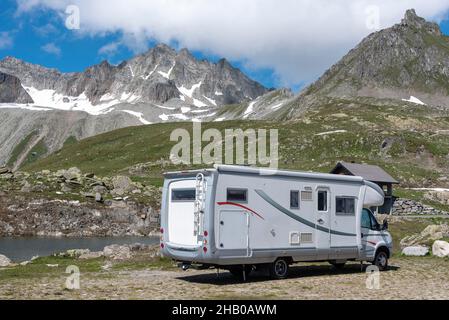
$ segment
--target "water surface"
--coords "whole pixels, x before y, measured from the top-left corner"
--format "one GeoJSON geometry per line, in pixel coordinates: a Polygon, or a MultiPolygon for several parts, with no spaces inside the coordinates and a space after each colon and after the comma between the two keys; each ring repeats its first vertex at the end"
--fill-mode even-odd
{"type": "Polygon", "coordinates": [[[6,256],[15,262],[27,261],[36,256],[44,257],[57,253],[66,251],[70,249],[88,249],[92,251],[102,251],[104,247],[113,244],[131,244],[138,243],[151,245],[160,243],[158,237],[131,237],[100,237],[78,238],[60,238],[38,237],[0,237],[0,253],[6,256]]]}

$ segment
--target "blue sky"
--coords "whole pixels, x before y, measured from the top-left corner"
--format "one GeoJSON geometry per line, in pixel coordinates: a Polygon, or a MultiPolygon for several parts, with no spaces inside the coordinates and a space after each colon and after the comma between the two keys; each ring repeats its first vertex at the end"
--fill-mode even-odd
{"type": "MultiPolygon", "coordinates": [[[[288,86],[296,91],[306,84],[312,81],[340,58],[365,36],[371,32],[360,27],[362,23],[354,25],[361,30],[350,30],[345,38],[340,31],[353,23],[360,14],[351,19],[351,15],[344,21],[335,27],[332,19],[327,20],[328,26],[320,22],[319,30],[312,30],[302,33],[288,24],[282,25],[284,17],[269,29],[263,30],[262,24],[245,38],[244,32],[249,28],[247,24],[240,28],[243,35],[234,31],[227,47],[221,44],[228,40],[217,42],[206,38],[196,39],[190,37],[179,42],[164,41],[164,37],[172,39],[177,35],[168,35],[154,27],[143,36],[136,36],[139,42],[138,46],[130,45],[126,40],[128,34],[135,35],[127,25],[116,27],[117,21],[108,21],[100,23],[87,17],[86,27],[81,32],[68,30],[64,24],[64,0],[1,0],[0,5],[0,59],[6,56],[13,56],[29,62],[59,69],[64,72],[82,71],[87,67],[106,59],[115,64],[127,59],[144,50],[153,46],[160,40],[176,47],[188,47],[196,57],[216,61],[223,56],[251,77],[268,87],[288,86]],[[32,7],[18,14],[18,3],[23,4],[41,2],[41,7],[32,7]],[[101,53],[102,48],[115,43],[121,43],[110,54],[101,53]],[[317,39],[324,38],[323,35],[330,37],[324,42],[320,43],[317,39]],[[280,24],[279,30],[269,34],[269,30],[273,30],[280,24]],[[305,39],[311,33],[311,39],[305,39]],[[149,32],[154,36],[146,36],[149,32]]],[[[449,21],[444,19],[447,15],[446,6],[442,6],[440,0],[428,0],[435,3],[435,7],[420,9],[430,16],[438,15],[443,32],[449,35],[449,21]]],[[[399,21],[408,5],[404,4],[395,15],[384,19],[382,28],[399,21]]],[[[224,39],[228,39],[224,29],[230,27],[223,26],[223,30],[210,30],[224,39]]],[[[344,10],[336,10],[335,15],[345,16],[344,10]]],[[[83,0],[76,0],[79,4],[83,6],[83,0]]],[[[303,19],[305,25],[308,20],[306,15],[303,19]]],[[[259,23],[255,16],[253,24],[259,23]]],[[[302,1],[291,2],[292,6],[302,1]]],[[[167,23],[167,29],[174,28],[167,23]]],[[[137,26],[142,29],[148,26],[137,26]]],[[[314,20],[321,20],[315,16],[314,20]]]]}

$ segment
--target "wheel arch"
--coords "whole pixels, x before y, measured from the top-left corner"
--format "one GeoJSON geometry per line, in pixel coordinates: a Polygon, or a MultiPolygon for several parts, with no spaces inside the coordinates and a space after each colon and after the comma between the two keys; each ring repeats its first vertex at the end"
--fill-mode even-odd
{"type": "Polygon", "coordinates": [[[385,245],[383,244],[381,245],[376,249],[375,256],[380,252],[384,252],[386,253],[388,258],[391,258],[391,254],[390,249],[385,245]]]}

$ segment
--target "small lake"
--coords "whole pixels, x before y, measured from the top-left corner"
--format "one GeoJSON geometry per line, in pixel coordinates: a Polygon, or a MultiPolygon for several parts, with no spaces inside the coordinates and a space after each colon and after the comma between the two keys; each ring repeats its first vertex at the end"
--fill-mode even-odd
{"type": "Polygon", "coordinates": [[[0,253],[8,257],[14,262],[28,261],[35,256],[45,257],[57,253],[66,251],[70,249],[88,249],[92,251],[102,251],[104,247],[113,244],[117,244],[121,245],[138,243],[150,245],[154,245],[159,243],[159,237],[100,237],[78,238],[60,238],[38,237],[15,237],[11,238],[7,237],[0,237],[0,253]]]}

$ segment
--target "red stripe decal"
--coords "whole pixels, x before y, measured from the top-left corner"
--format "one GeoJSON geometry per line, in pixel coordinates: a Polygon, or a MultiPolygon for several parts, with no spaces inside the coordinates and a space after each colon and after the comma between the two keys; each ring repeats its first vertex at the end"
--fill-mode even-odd
{"type": "Polygon", "coordinates": [[[249,211],[257,216],[263,220],[264,220],[264,218],[256,212],[253,210],[247,207],[237,203],[229,202],[218,202],[217,204],[220,206],[226,205],[235,206],[246,210],[249,211]]]}
{"type": "Polygon", "coordinates": [[[378,244],[376,242],[368,241],[366,242],[375,246],[378,244]]]}

